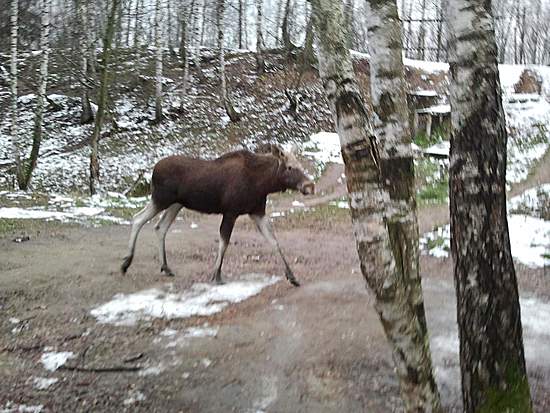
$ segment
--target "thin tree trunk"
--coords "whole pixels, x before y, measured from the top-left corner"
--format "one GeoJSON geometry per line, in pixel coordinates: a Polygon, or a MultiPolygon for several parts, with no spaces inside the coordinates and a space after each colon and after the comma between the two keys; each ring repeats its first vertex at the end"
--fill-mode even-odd
{"type": "Polygon", "coordinates": [[[109,63],[111,55],[111,47],[114,35],[114,31],[119,0],[112,0],[111,7],[108,17],[105,32],[103,39],[102,63],[101,68],[101,76],[98,103],[98,108],[95,120],[94,127],[90,144],[91,148],[90,161],[90,178],[89,187],[91,196],[97,192],[97,184],[100,178],[100,170],[98,152],[99,141],[103,122],[105,116],[109,83],[109,63]]]}
{"type": "Polygon", "coordinates": [[[194,28],[192,24],[195,20],[193,13],[195,11],[194,7],[197,0],[191,0],[188,11],[187,13],[183,12],[182,15],[182,46],[185,45],[183,48],[184,68],[183,80],[182,87],[182,94],[184,97],[187,93],[187,90],[189,82],[190,72],[189,74],[190,61],[193,55],[192,48],[193,44],[191,44],[194,39],[194,28]],[[191,37],[189,34],[191,31],[191,37]]]}
{"type": "Polygon", "coordinates": [[[134,28],[133,47],[136,51],[137,50],[139,46],[140,23],[139,20],[139,8],[140,0],[134,0],[136,1],[135,5],[134,16],[135,23],[134,24],[134,28]]]}
{"type": "Polygon", "coordinates": [[[255,0],[256,2],[257,15],[256,24],[256,62],[257,74],[260,75],[265,72],[264,47],[265,47],[264,43],[262,27],[262,22],[263,18],[262,13],[263,0],[255,0]]]}
{"type": "MultiPolygon", "coordinates": [[[[201,29],[199,23],[200,12],[199,11],[199,0],[194,0],[192,10],[192,14],[193,18],[189,21],[192,25],[192,31],[191,29],[192,37],[190,40],[190,46],[192,46],[193,55],[192,55],[196,73],[201,82],[204,78],[202,71],[200,49],[201,51],[201,29]]],[[[203,8],[203,14],[205,11],[203,8]]]]}
{"type": "MultiPolygon", "coordinates": [[[[202,11],[202,20],[200,36],[200,45],[202,46],[204,43],[205,32],[206,24],[207,10],[208,0],[204,0],[203,2],[202,11]]],[[[197,6],[198,8],[198,3],[197,6]]]]}
{"type": "Polygon", "coordinates": [[[171,5],[171,1],[167,0],[167,20],[166,22],[167,38],[166,40],[169,54],[173,53],[172,52],[172,30],[171,5]]]}
{"type": "Polygon", "coordinates": [[[127,12],[127,23],[126,30],[125,45],[128,49],[130,46],[130,35],[132,23],[132,1],[134,0],[128,0],[126,14],[127,12]]]}
{"type": "MultiPolygon", "coordinates": [[[[88,26],[87,22],[88,14],[88,0],[77,0],[76,10],[77,12],[77,21],[79,22],[78,37],[79,50],[81,54],[81,68],[82,76],[87,77],[88,73],[88,58],[89,54],[87,50],[86,31],[88,26]]],[[[81,108],[80,124],[86,124],[92,122],[94,118],[92,108],[90,103],[88,86],[86,86],[88,82],[84,81],[86,85],[82,86],[81,108]]]]}
{"type": "Polygon", "coordinates": [[[221,87],[221,97],[227,114],[232,122],[238,122],[241,116],[234,108],[232,103],[228,95],[225,72],[224,40],[224,15],[225,7],[224,0],[217,0],[217,5],[216,20],[218,32],[219,71],[221,87]]]}
{"type": "Polygon", "coordinates": [[[11,30],[11,39],[10,50],[11,48],[10,66],[11,116],[11,128],[10,132],[12,143],[13,153],[15,164],[15,173],[18,185],[23,179],[20,148],[17,131],[18,127],[18,106],[17,102],[18,96],[18,67],[17,63],[18,29],[18,0],[11,0],[11,10],[10,14],[11,30]]]}
{"type": "Polygon", "coordinates": [[[283,48],[288,51],[293,50],[293,45],[291,41],[290,31],[289,26],[290,8],[291,4],[291,0],[286,0],[284,11],[283,19],[281,29],[282,38],[283,44],[283,48]]]}
{"type": "Polygon", "coordinates": [[[95,14],[95,2],[91,1],[86,9],[87,12],[86,23],[87,24],[85,32],[86,36],[86,45],[88,57],[87,62],[87,68],[89,72],[90,77],[95,78],[96,76],[96,67],[97,63],[96,54],[96,38],[97,28],[95,14]]]}
{"type": "Polygon", "coordinates": [[[506,155],[507,137],[497,62],[497,51],[490,4],[484,0],[453,0],[447,2],[451,52],[450,65],[451,80],[450,99],[453,114],[451,140],[450,175],[451,246],[454,265],[454,274],[457,297],[457,317],[459,330],[463,404],[465,413],[482,412],[531,412],[530,393],[525,365],[517,281],[510,249],[506,204],[506,155]]]}
{"type": "Polygon", "coordinates": [[[155,15],[155,28],[154,26],[156,54],[155,55],[155,122],[157,123],[161,122],[163,117],[162,100],[162,82],[163,60],[163,42],[161,25],[162,27],[161,7],[160,0],[156,0],[155,15]]]}
{"type": "Polygon", "coordinates": [[[244,9],[243,0],[238,0],[238,45],[239,49],[243,49],[243,19],[244,9]]]}
{"type": "Polygon", "coordinates": [[[413,6],[414,2],[410,0],[410,5],[408,15],[407,17],[408,21],[408,26],[407,33],[405,41],[405,53],[406,57],[408,57],[415,56],[411,53],[410,52],[411,48],[412,34],[412,18],[413,6]]]}
{"type": "Polygon", "coordinates": [[[43,131],[42,128],[44,109],[46,97],[47,79],[48,74],[49,48],[50,14],[51,4],[51,0],[41,0],[41,32],[40,41],[41,59],[40,68],[39,89],[37,99],[37,105],[35,111],[35,115],[33,131],[33,141],[30,155],[28,161],[25,163],[23,180],[19,182],[20,189],[27,190],[30,184],[33,172],[37,164],[38,160],[43,131]]]}
{"type": "Polygon", "coordinates": [[[419,29],[418,48],[417,58],[421,60],[425,60],[425,41],[426,35],[425,24],[426,4],[426,0],[422,0],[420,25],[419,29]]]}
{"type": "Polygon", "coordinates": [[[345,25],[347,32],[347,41],[348,47],[352,48],[353,46],[354,32],[353,28],[354,14],[354,0],[346,0],[344,4],[344,19],[345,25]]]}
{"type": "MultiPolygon", "coordinates": [[[[416,231],[414,213],[414,191],[410,193],[411,173],[411,147],[400,140],[411,142],[406,130],[401,130],[399,137],[390,137],[392,127],[407,117],[402,107],[396,108],[397,114],[387,117],[383,145],[377,142],[355,78],[349,50],[346,46],[346,42],[341,3],[330,0],[312,0],[313,12],[319,40],[319,70],[340,139],[346,173],[352,222],[362,272],[369,286],[375,294],[375,305],[393,352],[398,376],[401,381],[401,389],[407,411],[431,412],[440,410],[438,393],[432,376],[424,324],[421,293],[417,289],[420,280],[406,280],[402,276],[417,274],[417,262],[413,257],[416,252],[412,250],[405,258],[397,246],[399,242],[407,242],[400,237],[416,237],[400,230],[391,211],[393,204],[392,199],[397,203],[410,231],[416,231]],[[389,163],[388,154],[392,147],[400,158],[389,163]],[[397,268],[406,262],[407,268],[401,275],[397,268]],[[399,190],[387,189],[401,186],[403,178],[407,183],[399,190]],[[392,252],[397,250],[397,258],[392,252]]],[[[399,64],[394,55],[401,52],[394,47],[387,65],[399,64]]],[[[400,39],[400,27],[392,35],[400,39]]],[[[386,64],[382,55],[379,60],[380,67],[386,64]]],[[[383,44],[391,43],[395,39],[387,38],[383,44]]],[[[395,83],[387,83],[384,87],[394,87],[395,83]]],[[[377,19],[379,27],[384,23],[377,19]]],[[[402,80],[397,86],[403,88],[402,80]]],[[[411,238],[411,245],[416,245],[411,238]]]]}

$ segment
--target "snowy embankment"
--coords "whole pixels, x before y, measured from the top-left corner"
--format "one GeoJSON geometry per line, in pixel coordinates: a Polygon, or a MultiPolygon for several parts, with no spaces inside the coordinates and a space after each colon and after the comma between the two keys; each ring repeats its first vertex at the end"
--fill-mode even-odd
{"type": "MultiPolygon", "coordinates": [[[[512,255],[518,261],[531,268],[550,266],[550,222],[548,218],[548,213],[550,197],[550,183],[526,191],[522,194],[509,200],[508,205],[508,221],[512,255]]],[[[435,257],[448,257],[450,250],[450,226],[446,225],[426,234],[421,238],[420,243],[424,252],[435,257]]]]}

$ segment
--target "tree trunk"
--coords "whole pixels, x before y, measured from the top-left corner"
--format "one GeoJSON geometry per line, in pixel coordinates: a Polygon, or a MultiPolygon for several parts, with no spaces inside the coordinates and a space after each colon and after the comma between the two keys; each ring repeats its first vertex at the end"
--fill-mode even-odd
{"type": "Polygon", "coordinates": [[[290,31],[289,26],[290,8],[291,4],[291,0],[286,0],[281,28],[282,39],[283,43],[283,48],[288,51],[293,50],[293,45],[291,41],[290,31]]]}
{"type": "Polygon", "coordinates": [[[354,0],[346,0],[344,4],[344,19],[345,25],[347,32],[347,43],[349,48],[353,47],[354,32],[353,28],[354,16],[354,0]]]}
{"type": "MultiPolygon", "coordinates": [[[[396,113],[388,117],[389,108],[385,113],[387,118],[383,145],[378,143],[366,112],[354,74],[350,52],[346,45],[346,34],[340,2],[328,0],[311,0],[319,44],[319,70],[340,139],[346,174],[352,222],[362,272],[369,286],[375,294],[375,307],[378,312],[387,337],[392,347],[397,373],[401,383],[401,389],[407,411],[431,412],[440,410],[438,393],[432,376],[423,313],[421,292],[417,290],[420,280],[406,280],[403,276],[417,274],[416,252],[412,251],[405,256],[398,249],[399,242],[410,242],[414,246],[414,240],[406,241],[409,237],[417,237],[402,230],[391,211],[395,201],[409,231],[416,231],[416,222],[414,218],[414,195],[409,188],[412,177],[411,146],[400,141],[411,142],[407,132],[401,130],[399,137],[392,137],[390,129],[407,117],[400,106],[394,109],[396,113]],[[390,148],[396,149],[398,158],[390,162],[388,155],[390,148]],[[401,275],[398,269],[405,261],[407,266],[401,275]],[[395,259],[391,249],[397,251],[395,259]]],[[[387,64],[396,66],[395,53],[399,54],[401,50],[393,50],[387,64]]],[[[388,98],[385,91],[379,104],[383,106],[388,98]]],[[[382,68],[386,63],[382,54],[378,62],[382,68]]],[[[400,28],[391,35],[400,40],[400,28]]],[[[395,38],[384,39],[384,44],[390,44],[395,38]]],[[[382,87],[396,87],[395,83],[387,83],[382,87]]],[[[397,87],[403,88],[402,80],[397,82],[397,87]]],[[[382,27],[380,16],[376,23],[382,27]]],[[[390,99],[389,106],[397,103],[390,99]]],[[[379,82],[386,81],[378,75],[379,82]]]]}
{"type": "Polygon", "coordinates": [[[11,107],[11,128],[10,133],[12,142],[13,154],[16,168],[15,173],[18,184],[23,180],[21,156],[17,131],[18,127],[17,121],[18,119],[18,106],[17,102],[18,94],[18,67],[17,63],[18,29],[18,0],[11,0],[11,10],[10,14],[11,30],[11,42],[10,47],[11,51],[10,64],[10,85],[11,97],[10,101],[11,107]]]}
{"type": "Polygon", "coordinates": [[[51,0],[41,0],[41,28],[40,43],[41,57],[39,83],[39,89],[37,97],[37,105],[35,111],[35,115],[33,131],[33,139],[31,151],[28,161],[24,163],[23,180],[18,182],[20,189],[27,190],[30,184],[33,172],[37,164],[42,137],[42,128],[44,109],[46,97],[47,79],[48,74],[49,48],[50,15],[51,7],[51,0]]]}
{"type": "Polygon", "coordinates": [[[256,60],[257,74],[260,75],[265,72],[264,47],[263,33],[262,28],[262,18],[263,20],[262,12],[263,0],[256,0],[257,17],[256,24],[256,60]]]}
{"type": "Polygon", "coordinates": [[[93,195],[97,192],[97,184],[100,178],[100,173],[98,153],[98,147],[103,121],[105,116],[109,83],[109,64],[111,53],[111,47],[114,35],[114,31],[119,0],[112,0],[111,6],[103,39],[103,45],[102,58],[100,86],[98,100],[98,108],[95,120],[94,127],[90,144],[91,148],[90,161],[90,180],[89,184],[90,194],[93,195]]]}
{"type": "Polygon", "coordinates": [[[530,393],[525,365],[517,281],[510,249],[506,205],[506,151],[507,137],[497,62],[497,52],[490,3],[483,0],[453,0],[447,2],[451,52],[450,65],[451,80],[450,99],[453,114],[451,139],[450,174],[451,243],[457,299],[457,315],[459,330],[464,412],[531,412],[530,393]]]}
{"type": "Polygon", "coordinates": [[[313,16],[310,16],[306,27],[306,32],[303,50],[302,55],[301,69],[301,73],[304,73],[312,67],[316,62],[315,53],[313,45],[314,38],[313,27],[313,16]]]}
{"type": "Polygon", "coordinates": [[[425,24],[426,4],[426,0],[422,0],[421,13],[419,32],[417,58],[421,60],[425,60],[425,41],[426,35],[425,24]]]}
{"type": "Polygon", "coordinates": [[[195,17],[193,14],[195,10],[195,4],[197,0],[191,0],[189,7],[187,12],[182,12],[182,43],[183,49],[179,50],[183,52],[182,56],[184,60],[184,70],[182,86],[182,95],[186,96],[189,82],[190,72],[189,74],[190,61],[193,55],[192,48],[193,45],[191,44],[194,39],[194,28],[192,23],[195,22],[195,17]]]}
{"type": "Polygon", "coordinates": [[[244,7],[243,0],[238,0],[238,48],[241,49],[243,48],[243,21],[244,7]]]}
{"type": "MultiPolygon", "coordinates": [[[[200,15],[199,8],[199,0],[194,0],[192,10],[192,14],[193,18],[189,21],[192,26],[191,32],[192,34],[192,39],[190,39],[190,46],[192,46],[193,55],[192,55],[196,73],[201,82],[204,78],[203,73],[202,73],[200,49],[202,43],[201,38],[201,29],[199,22],[200,15]]],[[[203,8],[203,14],[205,11],[203,8]]]]}
{"type": "Polygon", "coordinates": [[[139,12],[139,8],[140,0],[134,0],[137,2],[135,4],[134,17],[135,22],[134,25],[133,49],[137,50],[139,46],[139,35],[140,31],[139,12]]]}
{"type": "MultiPolygon", "coordinates": [[[[81,55],[81,70],[83,78],[88,76],[88,58],[89,54],[87,49],[86,32],[88,25],[87,21],[88,15],[88,0],[77,0],[76,8],[78,25],[78,42],[81,55]]],[[[80,124],[86,124],[92,122],[94,117],[89,97],[89,91],[87,86],[83,85],[82,88],[80,124]]],[[[88,83],[86,80],[84,84],[88,83]]]]}
{"type": "Polygon", "coordinates": [[[155,28],[154,26],[156,54],[155,55],[155,122],[160,123],[163,117],[162,100],[162,82],[163,60],[163,39],[161,25],[162,27],[161,4],[161,0],[156,0],[155,15],[155,28]]]}
{"type": "Polygon", "coordinates": [[[406,92],[405,72],[402,57],[402,27],[399,19],[396,0],[367,0],[367,15],[368,37],[371,53],[370,66],[371,92],[373,107],[376,113],[375,134],[379,141],[379,152],[382,182],[391,182],[387,187],[390,199],[385,215],[385,219],[397,274],[403,295],[389,304],[383,302],[376,305],[382,320],[390,319],[392,314],[399,314],[394,309],[400,305],[408,306],[410,313],[402,316],[410,322],[406,345],[400,336],[402,332],[386,327],[386,333],[394,346],[394,358],[401,385],[401,390],[407,411],[429,411],[440,410],[440,399],[433,373],[419,267],[418,224],[417,220],[415,178],[406,92]]]}
{"type": "Polygon", "coordinates": [[[241,116],[234,108],[232,103],[228,95],[225,72],[224,40],[224,15],[225,7],[224,0],[217,0],[216,22],[217,26],[218,34],[219,70],[221,89],[221,97],[227,114],[232,122],[238,122],[241,116]]]}

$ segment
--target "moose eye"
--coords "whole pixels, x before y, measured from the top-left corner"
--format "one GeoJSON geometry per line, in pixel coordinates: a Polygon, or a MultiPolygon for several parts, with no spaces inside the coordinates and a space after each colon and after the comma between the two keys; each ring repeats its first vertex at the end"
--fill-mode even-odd
{"type": "Polygon", "coordinates": [[[291,166],[287,166],[287,170],[289,171],[293,169],[292,168],[291,166]]]}

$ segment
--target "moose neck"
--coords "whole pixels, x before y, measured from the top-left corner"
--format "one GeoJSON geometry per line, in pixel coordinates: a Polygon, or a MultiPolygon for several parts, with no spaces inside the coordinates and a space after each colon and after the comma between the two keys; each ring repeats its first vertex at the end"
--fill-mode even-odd
{"type": "Polygon", "coordinates": [[[258,164],[254,166],[255,172],[259,174],[256,184],[257,189],[266,196],[271,193],[281,192],[286,189],[280,179],[279,176],[280,161],[276,157],[270,156],[260,155],[257,162],[258,164]]]}

